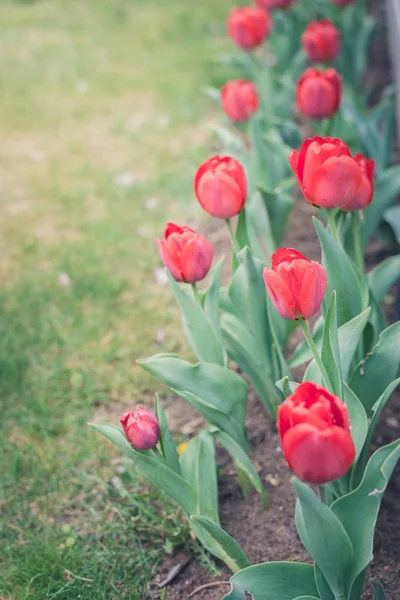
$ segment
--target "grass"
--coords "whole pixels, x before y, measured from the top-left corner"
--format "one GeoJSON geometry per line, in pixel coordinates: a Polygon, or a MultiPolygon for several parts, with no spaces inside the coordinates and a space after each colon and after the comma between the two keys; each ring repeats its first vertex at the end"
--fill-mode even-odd
{"type": "Polygon", "coordinates": [[[135,365],[135,359],[158,352],[179,350],[184,343],[177,310],[167,290],[160,288],[153,271],[159,264],[154,242],[168,219],[193,222],[200,219],[200,211],[193,200],[192,179],[196,166],[210,153],[207,120],[213,107],[200,91],[201,85],[222,85],[227,73],[214,58],[229,45],[224,36],[224,21],[232,0],[203,0],[194,4],[179,0],[53,0],[21,1],[0,0],[0,139],[0,218],[0,440],[0,596],[1,600],[143,599],[159,558],[187,539],[187,525],[168,499],[148,490],[111,446],[89,429],[86,421],[107,413],[114,422],[123,410],[150,399],[157,384],[135,365]]]}

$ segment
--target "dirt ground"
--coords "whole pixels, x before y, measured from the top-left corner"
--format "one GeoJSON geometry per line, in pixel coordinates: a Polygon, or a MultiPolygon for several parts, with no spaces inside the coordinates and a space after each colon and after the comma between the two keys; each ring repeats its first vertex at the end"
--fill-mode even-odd
{"type": "MultiPolygon", "coordinates": [[[[243,498],[231,464],[221,450],[220,459],[226,464],[219,482],[220,512],[222,526],[239,542],[253,564],[272,560],[311,561],[297,536],[294,520],[295,497],[290,482],[291,475],[283,458],[275,425],[268,417],[265,409],[252,391],[249,398],[247,429],[251,444],[251,457],[259,472],[268,494],[268,510],[264,509],[258,495],[252,494],[247,499],[243,498]]],[[[400,492],[400,467],[398,467],[391,480],[380,511],[375,539],[374,558],[368,576],[379,580],[384,586],[388,600],[398,600],[400,580],[400,520],[398,508],[398,500],[400,492]]],[[[302,198],[297,199],[284,245],[295,247],[309,257],[319,259],[319,245],[314,232],[310,226],[312,210],[302,198]]],[[[197,587],[207,583],[227,581],[230,575],[229,570],[222,565],[220,575],[215,575],[193,559],[168,587],[168,600],[185,600],[197,587]]],[[[400,436],[400,392],[393,397],[382,418],[375,437],[375,445],[386,444],[400,436]]],[[[375,40],[371,54],[372,65],[368,76],[380,88],[388,82],[389,67],[385,45],[385,33],[383,29],[375,40]]],[[[175,399],[169,407],[169,414],[177,430],[199,417],[192,408],[179,399],[175,399]]],[[[195,595],[196,600],[218,600],[231,589],[227,584],[207,588],[195,595]]],[[[366,260],[369,268],[384,258],[387,252],[377,241],[368,248],[366,260]]],[[[224,237],[219,230],[211,229],[210,238],[222,252],[224,248],[224,237]]],[[[180,560],[176,555],[160,569],[157,578],[162,579],[172,565],[180,560]]],[[[384,18],[381,0],[372,3],[372,10],[383,24],[384,18]]],[[[362,600],[371,600],[372,594],[370,586],[366,585],[362,600]]]]}

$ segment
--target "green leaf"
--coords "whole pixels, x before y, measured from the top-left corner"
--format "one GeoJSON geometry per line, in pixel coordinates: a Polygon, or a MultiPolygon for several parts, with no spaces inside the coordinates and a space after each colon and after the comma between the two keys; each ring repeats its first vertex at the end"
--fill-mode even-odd
{"type": "Polygon", "coordinates": [[[400,278],[400,255],[391,256],[380,263],[372,270],[368,273],[368,284],[377,302],[380,303],[389,290],[400,278]]]}
{"type": "Polygon", "coordinates": [[[190,519],[206,532],[212,539],[218,552],[215,552],[234,573],[249,566],[251,564],[247,557],[239,545],[227,532],[217,525],[211,520],[206,517],[197,515],[191,515],[190,519]]]}
{"type": "Polygon", "coordinates": [[[217,436],[219,440],[232,457],[237,468],[240,472],[244,473],[255,489],[260,495],[266,507],[267,501],[265,490],[261,480],[248,455],[239,444],[237,444],[235,440],[223,431],[218,431],[217,436]]]}
{"type": "Polygon", "coordinates": [[[336,292],[333,290],[329,304],[325,319],[321,349],[321,359],[324,364],[330,381],[332,386],[332,392],[342,398],[342,388],[341,365],[338,337],[338,332],[336,314],[336,292]]]}
{"type": "Polygon", "coordinates": [[[173,355],[160,354],[138,362],[141,367],[152,374],[172,388],[191,393],[215,407],[232,415],[233,419],[244,429],[244,423],[246,411],[248,387],[245,381],[236,373],[222,366],[206,363],[190,364],[173,355]]]}
{"type": "Polygon", "coordinates": [[[251,594],[254,600],[265,600],[270,598],[274,600],[291,600],[300,594],[319,597],[315,582],[314,575],[314,570],[312,565],[292,562],[270,562],[252,566],[242,570],[233,576],[230,581],[232,588],[229,594],[224,596],[222,600],[246,600],[246,591],[251,594]]]}
{"type": "Polygon", "coordinates": [[[173,389],[174,392],[197,409],[207,422],[217,427],[231,436],[242,448],[247,450],[248,445],[246,438],[243,424],[239,424],[228,410],[223,410],[215,407],[209,402],[189,392],[173,389]]]}
{"type": "Polygon", "coordinates": [[[345,596],[347,585],[347,575],[351,566],[353,555],[352,543],[345,529],[339,519],[324,502],[320,500],[308,486],[294,478],[292,482],[297,496],[296,513],[296,523],[299,535],[303,544],[308,552],[320,569],[333,593],[338,597],[345,596]]]}
{"type": "Polygon", "coordinates": [[[400,376],[400,322],[397,322],[386,329],[382,332],[376,345],[372,351],[362,363],[357,368],[351,379],[350,386],[362,402],[367,414],[370,414],[372,407],[386,388],[387,383],[400,376]]]}
{"type": "Polygon", "coordinates": [[[400,244],[400,206],[396,205],[387,209],[384,213],[383,217],[385,221],[389,224],[392,229],[398,243],[400,244]]]}
{"type": "Polygon", "coordinates": [[[346,404],[348,409],[351,427],[351,433],[356,449],[356,459],[362,451],[368,431],[368,420],[366,412],[362,403],[351,388],[346,384],[344,384],[343,393],[344,391],[343,400],[346,404]]]}
{"type": "Polygon", "coordinates": [[[204,310],[213,328],[219,343],[223,356],[223,366],[226,366],[227,359],[225,350],[223,346],[221,329],[220,324],[220,291],[222,270],[224,259],[223,256],[213,269],[211,275],[211,282],[204,299],[204,310]]]}
{"type": "Polygon", "coordinates": [[[339,328],[338,333],[342,373],[342,380],[347,381],[352,364],[352,362],[370,315],[371,309],[369,307],[339,328]]]}
{"type": "Polygon", "coordinates": [[[134,461],[136,467],[143,477],[152,485],[158,489],[161,489],[180,505],[187,514],[196,513],[197,501],[197,495],[196,491],[191,484],[169,467],[146,451],[138,451],[133,448],[128,441],[120,428],[112,425],[102,424],[91,424],[93,428],[100,432],[112,442],[127,456],[134,461]]]}
{"type": "Polygon", "coordinates": [[[371,457],[366,468],[362,482],[353,492],[340,498],[331,505],[331,509],[342,523],[348,534],[352,543],[354,553],[350,573],[349,584],[354,586],[358,577],[366,568],[373,558],[373,543],[374,531],[381,501],[389,480],[400,456],[400,440],[396,440],[392,444],[379,448],[371,457]],[[357,514],[357,520],[353,516],[357,514]]]}
{"type": "Polygon", "coordinates": [[[178,455],[175,444],[164,413],[158,394],[156,394],[156,409],[155,413],[160,425],[160,431],[161,433],[159,441],[162,453],[168,466],[180,475],[181,473],[178,455]]]}
{"type": "Polygon", "coordinates": [[[361,278],[352,262],[342,247],[336,244],[328,232],[317,219],[314,218],[314,224],[319,237],[323,253],[323,264],[327,274],[328,284],[325,298],[330,298],[333,290],[336,290],[337,296],[337,314],[338,326],[342,325],[356,316],[366,308],[368,304],[368,288],[365,281],[361,278]]]}
{"type": "Polygon", "coordinates": [[[179,306],[181,313],[183,327],[190,346],[198,358],[203,361],[213,363],[220,365],[224,365],[224,354],[222,345],[218,338],[216,333],[206,314],[194,297],[186,293],[179,283],[175,281],[171,274],[167,271],[169,282],[179,306]]]}
{"type": "Polygon", "coordinates": [[[379,582],[375,580],[371,580],[371,583],[373,587],[374,591],[374,600],[386,600],[386,595],[383,587],[379,582]]]}
{"type": "Polygon", "coordinates": [[[266,262],[270,261],[271,256],[276,249],[277,245],[270,217],[264,196],[257,190],[246,204],[245,208],[246,220],[246,228],[247,236],[251,250],[253,255],[266,262]]]}
{"type": "Polygon", "coordinates": [[[264,205],[268,213],[270,222],[272,227],[273,237],[278,248],[281,244],[283,235],[291,211],[294,205],[294,202],[288,191],[285,191],[279,187],[272,193],[260,186],[259,191],[263,199],[264,205]]]}
{"type": "MultiPolygon", "coordinates": [[[[289,367],[293,368],[302,364],[308,361],[312,358],[312,353],[308,345],[306,339],[297,346],[295,351],[289,361],[288,360],[289,367]]],[[[324,320],[322,315],[318,317],[318,318],[314,325],[313,332],[313,338],[314,342],[319,350],[320,350],[321,341],[323,332],[324,320]]]]}
{"type": "Polygon", "coordinates": [[[306,595],[308,596],[299,596],[294,599],[295,600],[319,600],[321,599],[314,597],[316,596],[312,596],[306,595]]]}
{"type": "Polygon", "coordinates": [[[400,165],[396,165],[384,171],[376,183],[375,188],[374,198],[370,205],[363,211],[364,217],[364,244],[366,245],[372,236],[376,231],[382,219],[385,212],[396,200],[400,193],[400,165]]]}
{"type": "Polygon", "coordinates": [[[295,389],[297,388],[299,384],[295,382],[291,381],[290,381],[288,376],[285,376],[280,380],[275,383],[276,387],[283,393],[286,398],[294,393],[295,389]]]}

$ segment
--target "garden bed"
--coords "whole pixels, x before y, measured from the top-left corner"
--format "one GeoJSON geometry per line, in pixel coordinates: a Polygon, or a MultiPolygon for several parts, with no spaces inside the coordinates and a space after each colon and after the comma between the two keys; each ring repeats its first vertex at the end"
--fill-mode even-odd
{"type": "MultiPolygon", "coordinates": [[[[290,483],[291,475],[283,458],[275,423],[268,417],[264,408],[253,392],[250,392],[247,426],[251,444],[251,457],[268,492],[268,510],[264,509],[260,497],[253,493],[247,498],[243,498],[239,485],[232,475],[234,470],[228,460],[221,475],[219,488],[221,525],[240,543],[252,563],[286,560],[295,561],[306,561],[310,560],[298,537],[294,521],[295,494],[290,483]]],[[[384,586],[388,600],[398,600],[400,579],[400,521],[398,513],[398,499],[400,491],[400,467],[394,473],[382,504],[375,540],[375,556],[368,575],[380,581],[384,586]]],[[[315,234],[310,226],[310,207],[300,196],[291,217],[291,221],[285,241],[285,245],[294,247],[309,257],[319,259],[320,248],[315,234]]],[[[222,565],[220,575],[213,574],[193,559],[168,588],[168,600],[184,600],[199,586],[209,583],[229,580],[230,572],[222,565]]],[[[385,11],[380,1],[371,2],[371,9],[379,20],[382,27],[375,40],[372,51],[369,79],[377,87],[377,94],[388,81],[388,55],[386,48],[385,11]]],[[[400,436],[400,394],[396,393],[384,413],[375,435],[375,445],[387,444],[400,436]]],[[[194,411],[179,399],[169,406],[172,419],[176,413],[175,428],[179,429],[184,422],[193,419],[194,411]]],[[[229,585],[208,586],[194,596],[199,600],[219,600],[229,589],[229,585]]],[[[367,251],[366,261],[369,269],[379,262],[389,251],[375,241],[367,251]]],[[[158,573],[158,578],[162,579],[176,560],[173,556],[158,573]]],[[[394,320],[394,304],[387,303],[385,311],[390,320],[394,320]]],[[[362,600],[373,598],[370,590],[366,587],[362,600]]],[[[222,243],[218,253],[223,254],[224,248],[222,243]]],[[[221,452],[220,458],[223,463],[226,457],[221,452]]]]}

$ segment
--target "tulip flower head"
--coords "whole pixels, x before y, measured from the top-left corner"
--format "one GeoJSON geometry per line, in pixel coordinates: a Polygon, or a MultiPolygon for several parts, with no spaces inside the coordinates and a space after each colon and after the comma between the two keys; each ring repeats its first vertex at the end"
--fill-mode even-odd
{"type": "Polygon", "coordinates": [[[268,36],[272,29],[272,20],[268,12],[257,6],[248,6],[246,7],[236,7],[231,10],[227,23],[227,32],[230,38],[241,48],[247,51],[252,50],[263,43],[268,36]]]}
{"type": "Polygon", "coordinates": [[[302,318],[307,319],[317,312],[321,305],[325,294],[327,282],[326,274],[321,264],[316,261],[310,261],[298,251],[290,248],[280,248],[272,254],[272,269],[265,268],[263,275],[267,291],[272,302],[281,316],[286,319],[293,320],[302,318]]]}
{"type": "Polygon", "coordinates": [[[329,392],[324,388],[311,382],[304,382],[297,387],[292,395],[288,397],[280,406],[278,410],[278,429],[285,458],[291,470],[303,481],[313,484],[323,484],[342,477],[349,469],[355,458],[355,447],[351,436],[348,411],[346,405],[337,397],[329,392]]]}
{"type": "Polygon", "coordinates": [[[259,103],[256,86],[252,82],[245,80],[232,80],[223,86],[221,93],[221,99],[222,107],[225,113],[232,121],[239,122],[245,122],[257,111],[259,103]]]}
{"type": "Polygon", "coordinates": [[[244,170],[240,163],[233,158],[227,157],[214,156],[201,165],[197,171],[194,182],[195,195],[202,208],[212,216],[218,218],[226,219],[237,215],[243,208],[246,200],[247,190],[247,184],[244,170]]]}
{"type": "Polygon", "coordinates": [[[161,260],[168,269],[176,281],[181,282],[194,283],[205,278],[211,266],[213,258],[213,248],[207,239],[190,228],[185,226],[181,227],[173,223],[167,223],[165,230],[163,239],[157,239],[157,244],[161,260]]]}
{"type": "Polygon", "coordinates": [[[313,62],[327,62],[334,61],[338,54],[340,49],[340,31],[330,20],[324,19],[325,20],[310,22],[301,37],[302,47],[309,60],[313,62]]]}
{"type": "Polygon", "coordinates": [[[297,0],[255,0],[256,4],[265,9],[270,10],[281,9],[285,10],[291,7],[291,5],[297,0]]]}
{"type": "Polygon", "coordinates": [[[134,448],[142,450],[146,450],[154,448],[158,443],[160,436],[160,426],[158,420],[152,412],[144,408],[139,406],[135,411],[126,413],[121,417],[120,421],[125,435],[134,448]]]}
{"type": "Polygon", "coordinates": [[[321,208],[338,208],[347,211],[364,209],[372,201],[374,189],[374,176],[375,162],[360,154],[352,155],[348,147],[342,140],[335,138],[322,138],[317,136],[303,141],[300,151],[294,150],[289,156],[289,162],[307,201],[311,204],[321,208]]]}
{"type": "Polygon", "coordinates": [[[340,106],[342,89],[341,78],[335,69],[329,69],[325,71],[313,68],[308,68],[300,77],[297,83],[296,92],[296,99],[297,105],[301,113],[312,119],[322,119],[329,118],[337,112],[340,106]]]}

